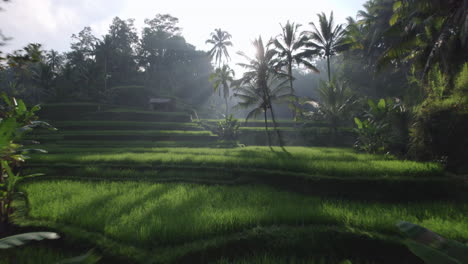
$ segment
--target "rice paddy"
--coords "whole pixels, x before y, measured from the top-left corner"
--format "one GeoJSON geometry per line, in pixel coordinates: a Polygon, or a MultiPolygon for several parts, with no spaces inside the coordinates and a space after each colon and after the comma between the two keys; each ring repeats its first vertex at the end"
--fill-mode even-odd
{"type": "MultiPolygon", "coordinates": [[[[123,109],[106,109],[106,111],[86,114],[96,119],[57,121],[58,132],[40,132],[30,137],[45,142],[42,146],[49,154],[32,154],[23,173],[46,173],[42,177],[25,180],[19,187],[27,196],[26,205],[19,201],[15,207],[27,206],[26,213],[17,212],[15,223],[21,227],[36,230],[54,230],[64,237],[58,242],[67,250],[56,252],[57,244],[38,243],[22,248],[6,251],[8,260],[26,264],[30,263],[22,254],[37,256],[37,263],[49,263],[96,248],[96,255],[103,256],[100,263],[154,263],[339,263],[389,263],[418,263],[416,258],[401,244],[401,236],[394,224],[402,219],[422,225],[446,237],[460,241],[468,241],[467,201],[462,184],[447,178],[441,164],[402,160],[390,155],[376,155],[359,153],[350,148],[312,147],[286,147],[240,146],[233,142],[216,141],[216,137],[179,113],[164,117],[161,113],[123,109]],[[143,120],[128,119],[137,116],[143,120]]],[[[296,123],[284,122],[283,132],[295,132],[296,123]]],[[[250,126],[243,131],[261,131],[261,127],[250,126]]],[[[316,129],[329,129],[320,125],[316,129]]]]}
{"type": "Polygon", "coordinates": [[[420,163],[412,161],[401,161],[389,156],[380,155],[358,154],[349,149],[287,147],[288,153],[278,151],[272,152],[268,147],[245,147],[243,148],[216,149],[208,148],[149,148],[145,150],[127,151],[120,152],[118,148],[111,152],[96,153],[99,149],[91,148],[80,153],[75,152],[76,149],[63,149],[62,153],[43,155],[36,155],[31,164],[45,164],[53,166],[57,164],[108,165],[126,165],[149,167],[160,165],[172,166],[214,167],[227,168],[244,168],[278,170],[292,172],[306,173],[312,175],[343,177],[423,177],[434,177],[442,175],[442,169],[440,165],[433,163],[420,163]]]}
{"type": "Polygon", "coordinates": [[[383,204],[371,202],[355,202],[312,197],[275,190],[265,186],[208,186],[188,184],[153,184],[129,182],[100,182],[47,181],[24,186],[24,190],[28,195],[31,208],[29,216],[35,219],[44,219],[59,223],[67,224],[102,233],[109,237],[143,247],[174,244],[242,230],[249,227],[275,225],[339,225],[363,230],[397,234],[395,223],[402,219],[423,225],[447,237],[457,239],[468,239],[468,222],[463,222],[466,216],[462,212],[468,211],[468,204],[450,205],[445,203],[383,204]]]}

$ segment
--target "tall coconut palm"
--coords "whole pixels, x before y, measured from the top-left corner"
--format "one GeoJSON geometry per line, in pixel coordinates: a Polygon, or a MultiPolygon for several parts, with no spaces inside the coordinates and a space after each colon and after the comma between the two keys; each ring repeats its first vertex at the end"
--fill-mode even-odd
{"type": "Polygon", "coordinates": [[[219,68],[220,66],[221,68],[221,62],[222,64],[223,57],[228,61],[230,60],[229,51],[228,53],[227,47],[232,46],[232,42],[229,40],[233,37],[226,31],[224,31],[220,29],[215,29],[215,31],[211,33],[210,38],[211,39],[206,40],[206,43],[214,46],[211,49],[208,53],[211,58],[215,58],[215,63],[217,63],[219,68]]]}
{"type": "MultiPolygon", "coordinates": [[[[275,51],[265,47],[261,37],[260,37],[253,42],[256,52],[254,59],[241,52],[237,53],[244,57],[249,63],[239,63],[238,65],[246,69],[246,71],[238,82],[240,89],[236,96],[243,98],[247,101],[238,105],[246,107],[257,104],[259,106],[257,110],[252,110],[248,117],[257,115],[260,108],[264,112],[265,124],[265,128],[268,136],[267,113],[269,109],[273,124],[273,125],[278,137],[280,145],[283,146],[283,141],[276,122],[272,104],[276,97],[283,99],[290,98],[291,94],[282,94],[281,96],[277,96],[274,92],[284,91],[285,81],[288,82],[287,73],[280,71],[276,66],[278,62],[274,59],[275,55],[275,51]],[[273,85],[278,84],[281,89],[272,89],[273,85]],[[245,96],[249,96],[257,99],[252,102],[245,96]],[[247,93],[248,89],[252,92],[247,93]]],[[[269,137],[269,144],[272,145],[269,137]]]]}
{"type": "MultiPolygon", "coordinates": [[[[300,24],[291,23],[288,21],[284,26],[280,24],[283,32],[275,38],[271,43],[274,47],[274,51],[278,57],[278,67],[287,67],[287,70],[291,95],[295,94],[293,86],[293,81],[294,79],[292,71],[294,64],[298,65],[302,65],[315,72],[319,72],[317,68],[307,59],[311,56],[310,52],[303,49],[307,40],[307,36],[302,32],[298,31],[301,26],[300,24]]],[[[296,119],[296,106],[293,104],[293,118],[296,119]]]]}
{"type": "Polygon", "coordinates": [[[210,75],[209,81],[213,83],[213,87],[215,92],[219,92],[220,97],[221,95],[221,91],[220,86],[222,86],[223,94],[224,100],[225,98],[226,109],[225,114],[225,118],[228,118],[229,112],[228,99],[230,95],[230,90],[229,92],[232,82],[233,84],[235,74],[233,70],[227,65],[223,65],[221,68],[217,68],[215,72],[210,75]]]}
{"type": "Polygon", "coordinates": [[[328,81],[331,82],[330,57],[334,56],[335,54],[348,48],[349,44],[348,46],[346,35],[346,31],[342,24],[336,25],[335,27],[333,13],[332,11],[328,19],[324,13],[318,14],[317,15],[319,19],[319,29],[312,21],[310,24],[314,30],[306,33],[309,35],[309,41],[306,45],[309,49],[310,52],[318,54],[327,59],[327,63],[328,81]]]}
{"type": "Polygon", "coordinates": [[[339,124],[343,121],[348,119],[350,111],[356,102],[347,87],[343,82],[339,82],[335,79],[331,82],[327,82],[321,81],[320,86],[318,90],[319,96],[319,101],[314,101],[314,100],[306,102],[315,108],[316,112],[321,116],[327,121],[328,121],[332,130],[332,141],[335,143],[338,132],[339,124]]]}
{"type": "MultiPolygon", "coordinates": [[[[271,139],[268,128],[268,110],[273,113],[272,103],[277,102],[284,102],[290,98],[288,82],[286,78],[279,79],[275,76],[270,78],[267,82],[267,90],[264,90],[258,87],[254,82],[246,83],[236,88],[234,95],[240,99],[237,107],[245,109],[251,109],[246,117],[246,123],[249,119],[257,117],[263,113],[265,125],[265,132],[267,136],[268,145],[271,146],[271,139]]],[[[278,136],[281,146],[283,146],[283,142],[276,125],[274,114],[272,115],[273,124],[278,136]]]]}
{"type": "Polygon", "coordinates": [[[275,38],[271,43],[274,47],[274,51],[278,57],[279,61],[278,66],[287,68],[287,72],[289,76],[289,83],[292,95],[294,95],[293,80],[294,78],[292,73],[292,69],[295,63],[297,65],[302,65],[313,71],[318,73],[318,70],[308,59],[310,53],[303,49],[307,41],[307,37],[304,33],[298,31],[301,26],[300,24],[291,23],[288,21],[284,26],[280,24],[282,31],[282,33],[275,38]]]}
{"type": "Polygon", "coordinates": [[[51,49],[46,55],[46,61],[49,66],[50,66],[52,71],[57,74],[62,66],[63,62],[63,57],[58,51],[51,49]]]}

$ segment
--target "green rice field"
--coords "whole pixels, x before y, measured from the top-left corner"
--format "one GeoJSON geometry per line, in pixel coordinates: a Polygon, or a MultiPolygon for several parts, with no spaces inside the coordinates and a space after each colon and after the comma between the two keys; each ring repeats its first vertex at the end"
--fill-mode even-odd
{"type": "MultiPolygon", "coordinates": [[[[86,253],[91,249],[100,263],[350,263],[358,264],[391,263],[421,263],[402,243],[402,237],[395,224],[402,219],[431,229],[445,237],[468,242],[468,203],[464,184],[447,176],[441,164],[403,160],[391,155],[360,154],[351,148],[289,146],[285,148],[248,145],[218,141],[215,135],[178,113],[172,115],[181,121],[168,121],[159,114],[123,109],[106,109],[105,112],[85,113],[97,119],[56,121],[59,130],[55,132],[42,131],[31,135],[31,139],[42,141],[47,154],[31,154],[23,173],[42,173],[46,175],[22,181],[20,189],[28,198],[16,202],[15,224],[26,231],[49,230],[57,232],[62,236],[61,240],[36,242],[23,247],[4,251],[0,263],[49,263],[86,253]],[[147,118],[155,117],[152,121],[124,120],[129,116],[142,114],[147,118]],[[35,257],[33,262],[24,254],[35,257]],[[110,120],[102,120],[109,113],[110,120]]],[[[284,131],[295,131],[295,123],[285,122],[284,131]]],[[[261,127],[249,126],[244,131],[261,131],[261,127]]]]}

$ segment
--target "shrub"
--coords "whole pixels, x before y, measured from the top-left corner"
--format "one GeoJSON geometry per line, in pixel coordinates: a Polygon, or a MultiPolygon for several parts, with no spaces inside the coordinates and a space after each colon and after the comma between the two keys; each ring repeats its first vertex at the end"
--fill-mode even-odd
{"type": "Polygon", "coordinates": [[[11,214],[13,213],[12,204],[14,198],[21,194],[16,191],[16,185],[21,179],[37,176],[37,174],[25,176],[21,176],[19,172],[19,168],[27,158],[26,154],[34,152],[45,152],[44,150],[38,149],[24,149],[20,142],[24,134],[37,127],[44,127],[53,129],[49,124],[41,121],[37,121],[37,117],[35,114],[40,108],[37,104],[29,110],[23,101],[8,97],[6,94],[2,94],[4,104],[0,106],[0,233],[5,226],[9,224],[11,214]]]}
{"type": "Polygon", "coordinates": [[[227,140],[237,140],[239,132],[239,128],[240,124],[237,119],[236,119],[232,117],[234,116],[230,115],[224,120],[220,121],[217,123],[217,127],[214,133],[219,136],[220,139],[227,140]]]}
{"type": "Polygon", "coordinates": [[[369,110],[365,111],[363,120],[357,117],[353,118],[357,127],[355,131],[358,137],[354,147],[360,150],[372,153],[379,153],[389,152],[397,154],[403,154],[407,152],[408,138],[408,133],[409,113],[403,103],[398,99],[389,98],[387,99],[380,99],[377,103],[369,99],[368,102],[369,110]]]}
{"type": "MultiPolygon", "coordinates": [[[[429,80],[425,86],[428,96],[416,110],[415,119],[410,132],[410,148],[409,153],[412,158],[423,160],[437,160],[445,162],[448,168],[452,170],[467,170],[466,160],[468,160],[468,152],[465,150],[468,145],[468,137],[465,136],[468,129],[468,63],[466,63],[455,80],[455,84],[452,90],[441,92],[440,84],[444,79],[438,68],[433,68],[429,77],[437,80],[429,80]]],[[[450,86],[445,81],[445,86],[450,86]]]]}

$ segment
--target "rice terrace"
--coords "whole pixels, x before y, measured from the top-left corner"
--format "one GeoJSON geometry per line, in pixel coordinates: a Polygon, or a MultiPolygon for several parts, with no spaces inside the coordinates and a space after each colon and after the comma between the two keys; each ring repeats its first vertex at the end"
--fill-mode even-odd
{"type": "MultiPolygon", "coordinates": [[[[387,264],[400,263],[417,264],[468,264],[468,35],[468,1],[354,0],[348,10],[337,1],[317,6],[301,1],[288,8],[290,20],[267,22],[267,17],[250,17],[250,10],[261,10],[273,16],[280,12],[263,1],[246,7],[245,15],[253,27],[237,25],[232,16],[218,17],[205,10],[204,15],[231,30],[193,29],[207,26],[200,18],[197,23],[184,9],[173,9],[169,3],[161,4],[161,10],[171,10],[182,19],[153,10],[153,18],[145,19],[135,12],[136,20],[116,17],[102,29],[87,26],[69,40],[65,22],[56,33],[67,39],[66,51],[54,51],[52,41],[39,44],[30,35],[25,48],[6,49],[27,32],[18,25],[1,23],[0,52],[0,264],[73,263],[196,263],[387,264]],[[310,8],[305,21],[298,8],[310,8]],[[247,35],[261,26],[267,30],[247,35]],[[195,33],[204,38],[201,43],[194,37],[195,33]]],[[[19,0],[0,1],[0,21],[13,12],[27,12],[28,7],[19,0]]],[[[74,10],[88,15],[84,5],[50,5],[51,10],[74,10]]],[[[93,10],[106,17],[111,10],[103,0],[93,4],[93,10]]],[[[220,10],[238,10],[226,1],[220,10]]],[[[206,0],[198,4],[203,7],[217,3],[206,0]]],[[[136,7],[152,4],[139,0],[136,7]]],[[[98,24],[82,18],[79,23],[98,24]]]]}

